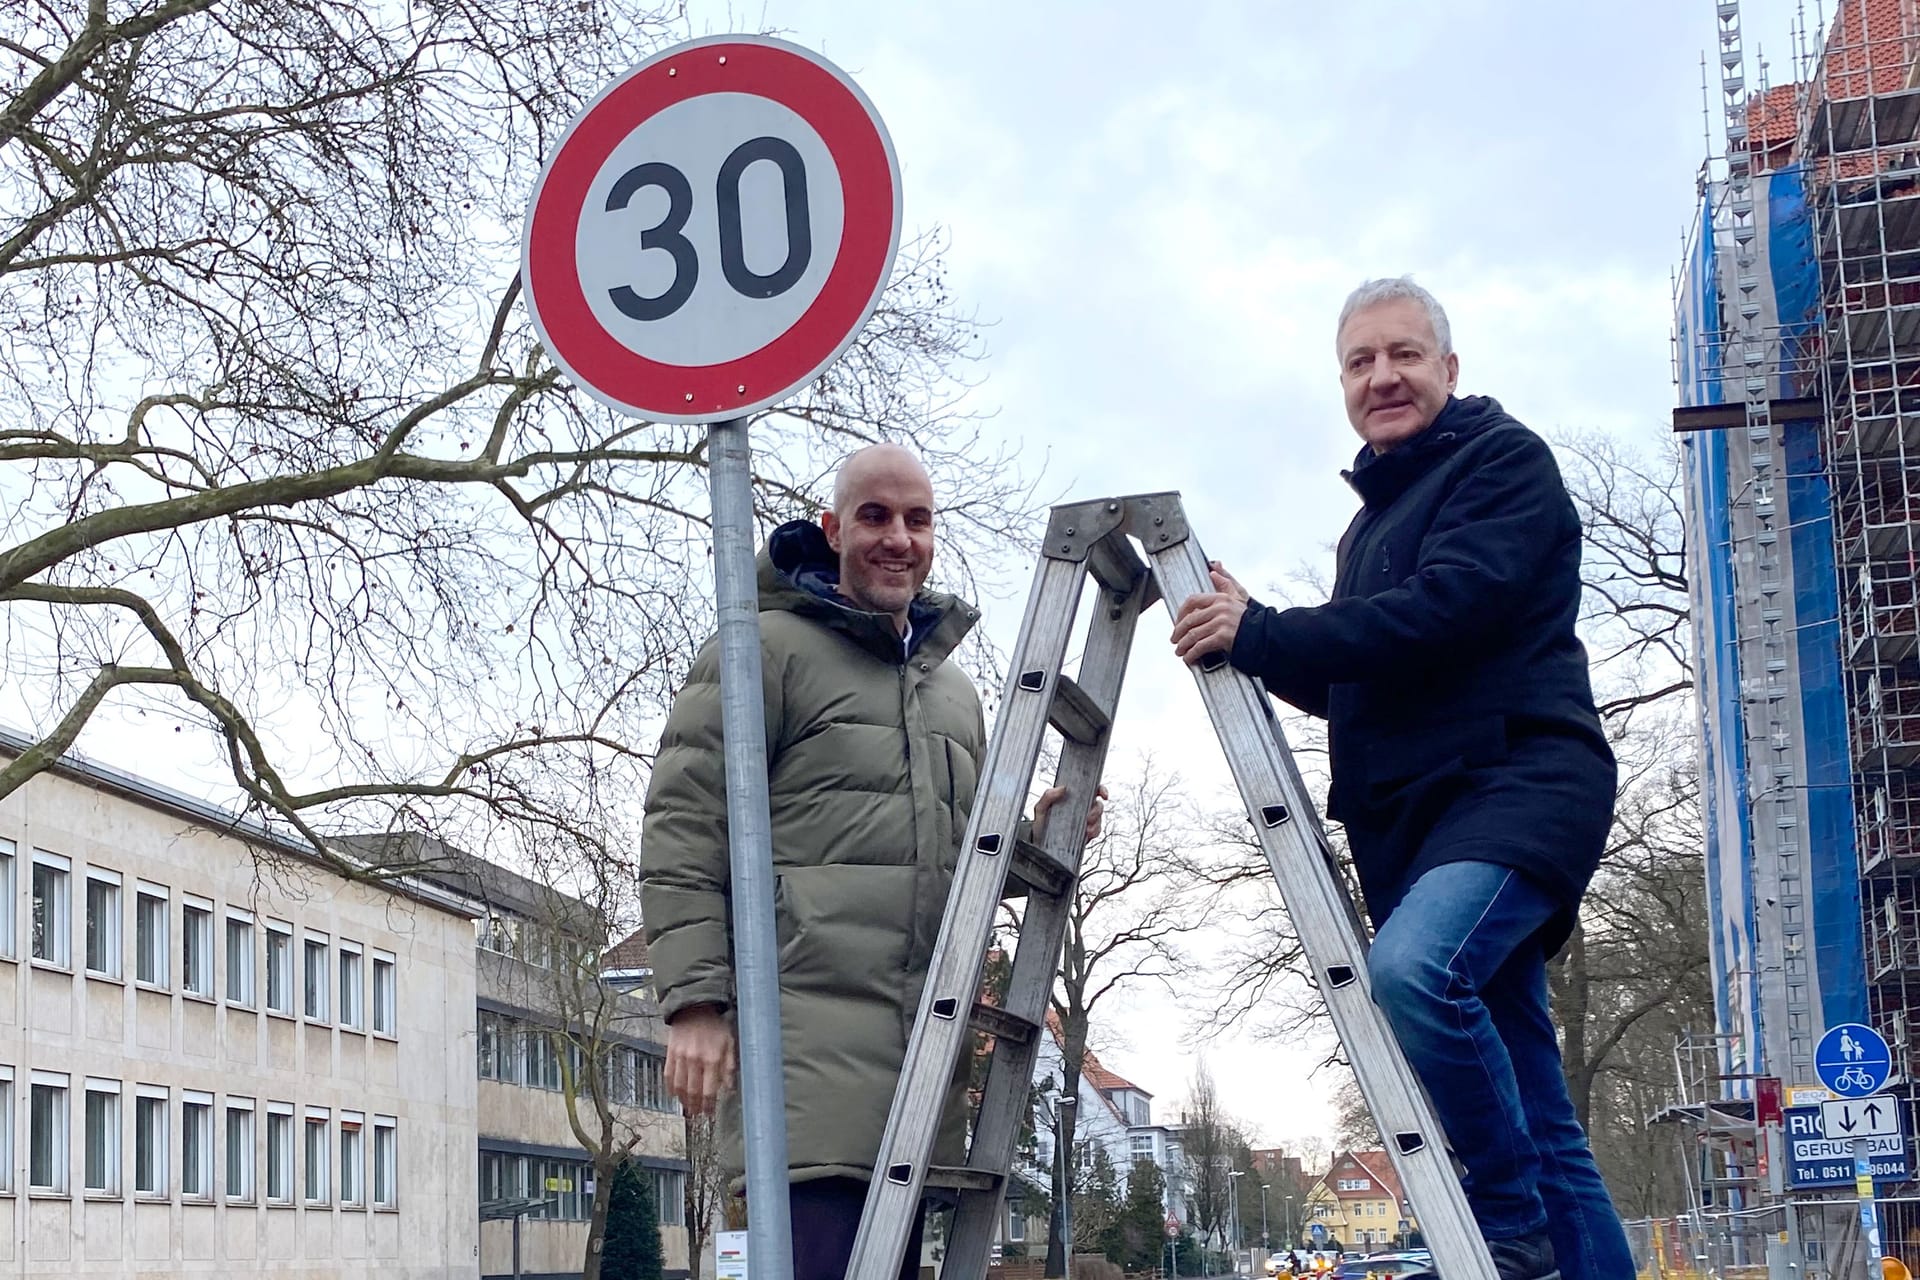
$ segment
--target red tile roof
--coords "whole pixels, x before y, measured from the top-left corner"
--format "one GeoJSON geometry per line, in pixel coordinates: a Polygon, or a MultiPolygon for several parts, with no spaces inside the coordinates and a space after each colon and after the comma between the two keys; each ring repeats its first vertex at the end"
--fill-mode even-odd
{"type": "Polygon", "coordinates": [[[1920,34],[1920,0],[1837,0],[1838,8],[1826,38],[1822,68],[1827,95],[1842,99],[1897,91],[1904,88],[1914,61],[1914,37],[1920,34]]]}
{"type": "Polygon", "coordinates": [[[1749,132],[1752,142],[1768,148],[1793,142],[1797,133],[1798,84],[1786,84],[1770,88],[1765,94],[1750,98],[1747,104],[1749,132]]]}
{"type": "Polygon", "coordinates": [[[637,929],[602,954],[601,967],[603,971],[623,971],[650,969],[650,956],[643,929],[637,929]]]}
{"type": "MultiPolygon", "coordinates": [[[[1148,1097],[1153,1095],[1103,1066],[1093,1051],[1089,1049],[1084,1052],[1081,1075],[1098,1090],[1104,1093],[1113,1090],[1132,1090],[1148,1097]]],[[[1049,1009],[1046,1016],[1046,1023],[1056,1042],[1064,1049],[1064,1032],[1062,1023],[1056,1011],[1049,1009]]]]}

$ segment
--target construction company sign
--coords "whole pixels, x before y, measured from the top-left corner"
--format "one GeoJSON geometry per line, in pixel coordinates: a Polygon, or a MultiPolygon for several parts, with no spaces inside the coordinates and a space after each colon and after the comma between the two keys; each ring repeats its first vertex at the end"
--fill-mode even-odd
{"type": "Polygon", "coordinates": [[[1911,1176],[1908,1148],[1901,1124],[1899,1100],[1888,1094],[1864,1098],[1830,1101],[1822,1105],[1794,1106],[1784,1110],[1790,1187],[1798,1188],[1850,1185],[1855,1181],[1854,1142],[1865,1141],[1876,1182],[1904,1181],[1911,1176]]]}

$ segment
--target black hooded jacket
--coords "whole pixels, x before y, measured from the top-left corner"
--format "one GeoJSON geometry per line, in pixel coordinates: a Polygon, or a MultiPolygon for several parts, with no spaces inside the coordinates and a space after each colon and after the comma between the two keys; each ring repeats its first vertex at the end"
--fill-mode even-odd
{"type": "Polygon", "coordinates": [[[1332,770],[1329,813],[1343,823],[1376,924],[1418,875],[1441,862],[1479,859],[1516,867],[1555,894],[1567,908],[1549,945],[1557,947],[1602,853],[1613,810],[1615,767],[1592,698],[1586,654],[1575,632],[1580,602],[1581,527],[1548,446],[1489,397],[1452,398],[1425,432],[1383,455],[1364,447],[1347,478],[1364,503],[1340,542],[1333,598],[1323,606],[1278,610],[1251,602],[1231,653],[1233,664],[1297,707],[1328,719],[1332,770]]]}

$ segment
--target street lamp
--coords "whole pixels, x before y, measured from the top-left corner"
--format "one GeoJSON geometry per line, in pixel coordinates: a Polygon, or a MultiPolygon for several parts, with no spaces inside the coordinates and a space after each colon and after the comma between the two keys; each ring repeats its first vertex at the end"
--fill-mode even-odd
{"type": "Polygon", "coordinates": [[[1229,1170],[1230,1206],[1231,1219],[1233,1226],[1233,1246],[1236,1271],[1239,1265],[1238,1256],[1241,1245],[1239,1203],[1237,1185],[1234,1180],[1244,1177],[1246,1172],[1239,1170],[1229,1170]]]}
{"type": "Polygon", "coordinates": [[[1262,1226],[1261,1241],[1263,1253],[1270,1251],[1270,1245],[1268,1225],[1267,1196],[1269,1189],[1269,1184],[1261,1183],[1262,1226]]]}

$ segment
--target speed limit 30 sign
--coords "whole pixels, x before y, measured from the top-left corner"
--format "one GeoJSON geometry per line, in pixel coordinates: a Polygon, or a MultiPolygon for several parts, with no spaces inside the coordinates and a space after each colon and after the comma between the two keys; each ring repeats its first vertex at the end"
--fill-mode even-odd
{"type": "Polygon", "coordinates": [[[658,54],[605,88],[570,124],[535,185],[523,231],[523,279],[536,332],[552,357],[582,388],[615,409],[658,421],[699,422],[738,417],[778,402],[833,363],[869,318],[892,269],[901,226],[900,181],[891,139],[869,101],[845,74],[812,52],[766,37],[722,36],[690,42],[658,54]]]}

